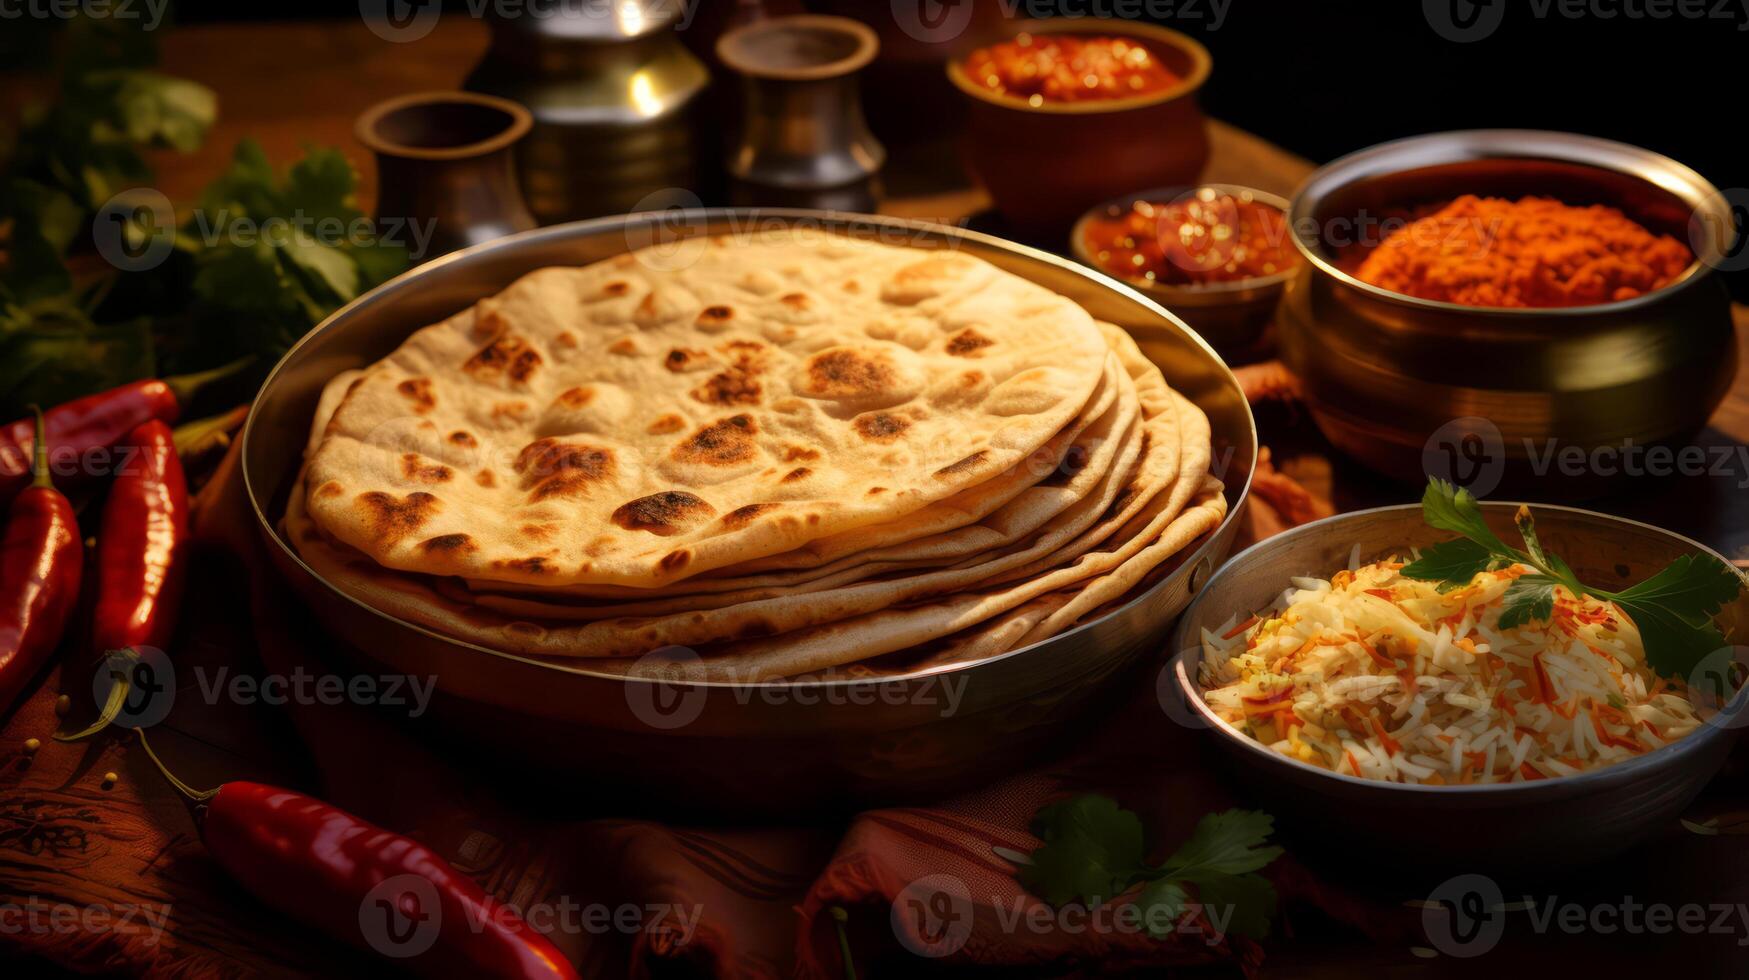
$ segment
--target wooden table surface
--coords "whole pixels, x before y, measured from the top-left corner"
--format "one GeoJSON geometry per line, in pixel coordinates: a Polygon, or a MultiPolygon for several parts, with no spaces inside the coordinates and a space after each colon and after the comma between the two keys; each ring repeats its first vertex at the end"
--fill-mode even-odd
{"type": "MultiPolygon", "coordinates": [[[[225,167],[236,140],[246,136],[257,138],[277,165],[289,164],[308,142],[340,146],[361,174],[360,204],[368,209],[375,190],[375,173],[368,155],[352,136],[353,118],[377,100],[420,90],[455,88],[486,47],[486,33],[480,22],[447,16],[433,33],[416,43],[386,44],[355,18],[327,23],[277,23],[176,28],[161,38],[163,70],[211,85],[220,95],[220,120],[203,147],[191,155],[158,154],[158,187],[177,203],[188,202],[225,167]]],[[[1644,518],[1692,534],[1735,558],[1749,557],[1749,494],[1736,483],[1749,481],[1749,459],[1737,461],[1736,476],[1635,481],[1629,492],[1593,506],[1644,518]]],[[[938,157],[910,162],[901,155],[892,164],[908,193],[883,203],[882,211],[902,216],[958,222],[986,208],[986,199],[938,157]]],[[[1206,176],[1288,194],[1313,165],[1258,138],[1217,122],[1213,126],[1214,153],[1206,176]]],[[[1272,958],[1266,976],[1354,975],[1427,976],[1427,966],[1408,959],[1404,950],[1340,941],[1308,947],[1296,943],[1272,958]]],[[[1741,447],[1749,438],[1749,365],[1742,366],[1732,395],[1697,441],[1706,446],[1741,447]]],[[[1386,485],[1338,459],[1333,461],[1338,506],[1414,500],[1416,489],[1386,485]]],[[[1318,450],[1302,415],[1291,412],[1263,413],[1264,442],[1318,450]]],[[[1739,309],[1740,356],[1749,358],[1749,318],[1739,309]]]]}

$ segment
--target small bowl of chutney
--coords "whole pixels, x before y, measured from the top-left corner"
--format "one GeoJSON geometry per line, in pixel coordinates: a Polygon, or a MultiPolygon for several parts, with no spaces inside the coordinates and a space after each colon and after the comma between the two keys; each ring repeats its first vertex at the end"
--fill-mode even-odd
{"type": "Polygon", "coordinates": [[[1100,204],[1083,215],[1071,232],[1071,253],[1080,261],[1133,287],[1177,315],[1233,363],[1256,359],[1262,352],[1267,331],[1285,287],[1302,263],[1286,221],[1288,200],[1263,191],[1236,185],[1211,183],[1188,187],[1157,188],[1131,194],[1100,204]]]}

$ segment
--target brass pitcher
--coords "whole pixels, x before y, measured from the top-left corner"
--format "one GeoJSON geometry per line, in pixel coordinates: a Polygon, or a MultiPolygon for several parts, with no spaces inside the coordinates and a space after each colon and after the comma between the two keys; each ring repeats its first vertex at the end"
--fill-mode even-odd
{"type": "Polygon", "coordinates": [[[686,8],[677,0],[624,0],[553,5],[550,9],[502,9],[488,17],[493,37],[488,52],[466,81],[465,88],[514,100],[533,113],[533,129],[518,153],[519,176],[529,208],[543,224],[632,211],[651,193],[676,188],[697,189],[703,176],[699,163],[715,154],[700,146],[694,116],[710,77],[706,67],[679,42],[676,32],[686,8]]]}

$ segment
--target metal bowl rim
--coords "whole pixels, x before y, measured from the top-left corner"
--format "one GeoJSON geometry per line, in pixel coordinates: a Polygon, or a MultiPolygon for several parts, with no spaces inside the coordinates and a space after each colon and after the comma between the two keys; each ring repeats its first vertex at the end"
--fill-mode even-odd
{"type": "Polygon", "coordinates": [[[1022,20],[1010,24],[1002,39],[992,44],[1006,43],[1022,33],[1057,34],[1105,33],[1133,39],[1138,38],[1168,45],[1188,55],[1192,63],[1191,72],[1175,85],[1160,92],[1147,95],[1085,102],[1046,102],[1036,106],[1020,98],[986,91],[966,75],[963,55],[947,59],[945,67],[946,75],[957,90],[977,101],[1021,113],[1049,116],[1094,116],[1147,108],[1194,96],[1205,84],[1212,71],[1212,57],[1206,46],[1188,34],[1155,24],[1104,18],[1048,18],[1022,20]]]}
{"type": "MultiPolygon", "coordinates": [[[[259,532],[310,578],[342,599],[392,625],[466,650],[591,679],[702,688],[770,687],[832,690],[866,688],[906,683],[985,667],[1068,640],[1150,599],[1184,575],[1193,574],[1210,549],[1242,514],[1256,468],[1247,473],[1225,517],[1173,571],[1145,591],[1108,612],[1034,644],[976,660],[869,678],[832,678],[798,681],[784,677],[750,684],[720,681],[681,680],[605,673],[573,665],[528,657],[472,643],[396,617],[347,593],[316,572],[288,545],[268,515],[247,460],[262,398],[301,349],[366,306],[470,256],[546,238],[562,239],[669,216],[671,211],[614,215],[531,229],[458,250],[416,266],[360,295],[325,318],[286,351],[262,382],[253,399],[242,430],[239,449],[244,490],[259,532]]],[[[1245,405],[1246,438],[1254,460],[1259,450],[1255,419],[1232,370],[1202,336],[1153,300],[1112,277],[1057,255],[987,234],[926,221],[878,215],[794,208],[704,208],[681,210],[682,217],[704,224],[727,217],[755,221],[765,217],[810,220],[837,226],[867,224],[930,233],[944,240],[964,239],[1049,264],[1084,277],[1135,302],[1167,323],[1206,355],[1245,405]]],[[[576,658],[577,664],[585,664],[592,658],[576,658]]]]}
{"type": "MultiPolygon", "coordinates": [[[[1560,131],[1521,129],[1474,129],[1437,132],[1390,140],[1341,156],[1310,173],[1294,192],[1288,213],[1289,235],[1309,265],[1345,286],[1382,301],[1411,308],[1484,317],[1521,318],[1570,318],[1631,311],[1657,303],[1704,280],[1715,270],[1699,252],[1679,277],[1653,291],[1626,300],[1572,307],[1529,307],[1471,306],[1399,293],[1362,281],[1329,262],[1301,233],[1302,224],[1312,226],[1307,199],[1313,187],[1379,159],[1388,160],[1408,147],[1460,140],[1544,141],[1550,151],[1543,157],[1635,178],[1673,194],[1698,210],[1709,200],[1725,200],[1715,186],[1693,169],[1668,156],[1632,144],[1560,131]],[[1618,153],[1641,158],[1647,165],[1675,175],[1702,190],[1702,201],[1693,201],[1650,179],[1645,173],[1626,170],[1597,159],[1586,158],[1574,150],[1618,153]]],[[[1474,159],[1536,158],[1514,151],[1455,158],[1443,162],[1456,163],[1474,159]]],[[[1383,174],[1365,172],[1320,193],[1318,199],[1349,184],[1383,174]]],[[[1420,163],[1406,171],[1436,164],[1420,163]]],[[[1562,324],[1560,329],[1571,329],[1572,324],[1562,324]]]]}
{"type": "MultiPolygon", "coordinates": [[[[1205,722],[1231,745],[1241,746],[1252,758],[1334,780],[1355,790],[1410,794],[1430,798],[1438,796],[1474,797],[1479,795],[1568,796],[1588,789],[1629,782],[1675,764],[1682,758],[1703,750],[1712,740],[1734,736],[1735,728],[1708,723],[1685,737],[1633,758],[1570,776],[1516,783],[1433,786],[1372,780],[1328,770],[1273,752],[1255,739],[1246,736],[1208,708],[1190,674],[1190,663],[1202,656],[1200,637],[1192,644],[1187,636],[1205,602],[1213,601],[1222,578],[1244,559],[1288,542],[1293,536],[1351,521],[1361,523],[1382,515],[1420,511],[1421,504],[1399,504],[1343,513],[1298,526],[1258,542],[1231,556],[1203,587],[1199,595],[1185,608],[1172,634],[1176,650],[1169,664],[1179,695],[1184,696],[1205,722]]],[[[1540,511],[1558,511],[1640,528],[1677,540],[1722,562],[1727,567],[1735,567],[1714,550],[1686,536],[1643,522],[1571,506],[1513,501],[1483,501],[1483,507],[1514,508],[1528,506],[1540,511]]],[[[1733,718],[1749,708],[1749,684],[1743,684],[1717,716],[1733,718]]]]}
{"type": "Polygon", "coordinates": [[[1271,292],[1280,290],[1301,270],[1298,265],[1268,275],[1197,286],[1183,286],[1114,275],[1097,264],[1086,247],[1083,234],[1088,222],[1099,216],[1109,215],[1112,209],[1123,210],[1144,199],[1167,198],[1210,187],[1228,193],[1244,193],[1281,211],[1285,223],[1292,203],[1288,198],[1249,186],[1223,182],[1202,182],[1194,184],[1174,185],[1147,189],[1111,198],[1091,207],[1077,219],[1070,232],[1070,250],[1078,261],[1145,294],[1156,296],[1164,302],[1186,301],[1199,307],[1216,307],[1254,302],[1271,292]],[[1217,301],[1207,303],[1194,303],[1205,298],[1217,301]]]}

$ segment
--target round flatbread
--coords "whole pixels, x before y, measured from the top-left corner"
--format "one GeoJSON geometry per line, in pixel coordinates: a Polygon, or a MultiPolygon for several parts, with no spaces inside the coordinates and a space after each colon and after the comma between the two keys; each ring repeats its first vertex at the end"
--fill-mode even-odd
{"type": "Polygon", "coordinates": [[[320,532],[390,570],[543,586],[590,584],[655,586],[788,550],[858,527],[901,518],[1013,469],[1079,415],[1100,382],[1109,346],[1090,317],[1069,300],[968,255],[817,237],[811,242],[714,242],[693,251],[683,268],[648,250],[582,268],[543,268],[455,317],[419,331],[350,386],[307,463],[305,508],[320,532]]]}

